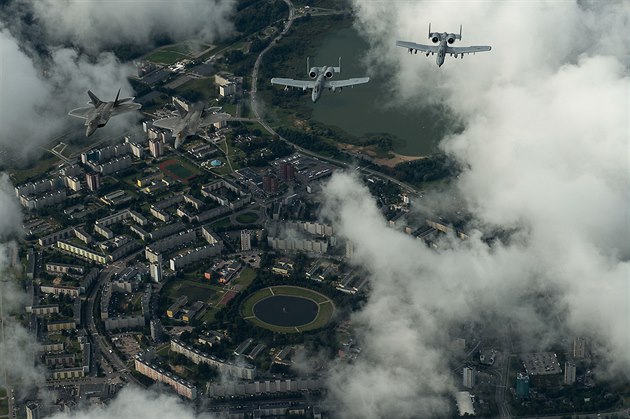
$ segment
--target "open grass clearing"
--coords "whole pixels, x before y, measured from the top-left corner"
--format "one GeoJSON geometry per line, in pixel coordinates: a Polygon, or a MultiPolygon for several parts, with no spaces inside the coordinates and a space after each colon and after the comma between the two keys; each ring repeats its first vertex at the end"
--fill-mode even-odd
{"type": "Polygon", "coordinates": [[[238,277],[231,282],[235,285],[239,285],[241,290],[241,291],[247,288],[252,283],[256,276],[256,272],[254,269],[247,267],[241,271],[238,277]]]}
{"type": "Polygon", "coordinates": [[[245,212],[235,216],[237,222],[244,224],[252,224],[256,222],[259,218],[259,215],[255,212],[245,212]]]}
{"type": "Polygon", "coordinates": [[[216,298],[220,290],[220,289],[212,285],[188,280],[181,281],[175,281],[169,284],[167,292],[168,297],[173,301],[184,295],[188,297],[189,301],[199,301],[208,302],[216,298]]]}

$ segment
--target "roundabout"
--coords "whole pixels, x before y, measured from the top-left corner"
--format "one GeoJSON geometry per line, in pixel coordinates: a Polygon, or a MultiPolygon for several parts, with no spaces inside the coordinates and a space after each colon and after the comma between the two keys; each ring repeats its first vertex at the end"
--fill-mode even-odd
{"type": "Polygon", "coordinates": [[[318,292],[305,288],[293,286],[275,286],[259,290],[248,297],[243,304],[242,313],[244,318],[258,326],[280,333],[298,333],[319,328],[328,323],[334,312],[334,304],[329,298],[318,292]]]}

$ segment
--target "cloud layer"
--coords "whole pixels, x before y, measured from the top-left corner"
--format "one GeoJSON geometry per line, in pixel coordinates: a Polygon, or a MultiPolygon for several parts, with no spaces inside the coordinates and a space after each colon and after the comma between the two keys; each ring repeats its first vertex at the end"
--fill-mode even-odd
{"type": "MultiPolygon", "coordinates": [[[[132,72],[131,66],[121,64],[112,53],[102,53],[93,58],[78,54],[75,50],[66,48],[52,48],[48,57],[40,57],[23,45],[6,30],[0,28],[0,55],[5,63],[0,81],[0,90],[4,93],[0,102],[0,148],[9,154],[0,155],[0,164],[9,162],[1,160],[18,158],[18,164],[32,157],[42,155],[44,147],[55,137],[69,131],[83,131],[83,120],[73,118],[67,115],[69,109],[84,106],[89,99],[86,93],[91,88],[102,100],[113,100],[118,89],[122,88],[121,94],[133,94],[127,78],[132,72]]],[[[123,123],[117,128],[129,128],[130,118],[122,118],[123,123]]],[[[121,122],[120,118],[111,121],[121,122]]]]}
{"type": "Polygon", "coordinates": [[[156,39],[167,37],[175,41],[179,41],[191,38],[209,42],[232,31],[231,17],[236,3],[236,0],[169,0],[147,1],[134,0],[130,1],[103,0],[44,0],[40,1],[22,0],[32,5],[35,20],[42,24],[46,34],[54,42],[80,46],[88,51],[99,52],[104,49],[123,44],[142,45],[152,45],[156,39]]]}
{"type": "Polygon", "coordinates": [[[106,406],[84,406],[77,411],[70,414],[62,413],[51,416],[51,419],[64,419],[68,418],[79,419],[110,418],[127,418],[150,419],[154,418],[175,419],[209,419],[213,416],[204,414],[196,414],[190,406],[173,395],[161,393],[154,390],[143,390],[130,386],[121,390],[114,400],[106,406]]]}
{"type": "MultiPolygon", "coordinates": [[[[355,263],[369,269],[372,287],[367,305],[353,318],[364,349],[357,363],[336,366],[330,380],[333,397],[350,417],[414,416],[446,413],[449,403],[445,397],[455,388],[448,368],[447,331],[460,324],[491,319],[498,333],[508,324],[525,345],[518,350],[541,350],[577,334],[592,337],[592,349],[601,360],[599,374],[630,378],[628,306],[628,257],[630,253],[628,217],[628,67],[624,65],[629,49],[629,39],[622,37],[629,13],[622,3],[520,2],[392,2],[355,0],[357,26],[372,46],[365,56],[374,71],[384,71],[391,77],[392,101],[412,107],[444,105],[463,122],[464,132],[442,139],[440,146],[466,169],[446,193],[457,196],[474,218],[468,227],[471,238],[463,243],[448,237],[436,252],[403,234],[388,229],[364,187],[349,175],[334,176],[327,188],[326,215],[335,221],[336,230],[354,242],[355,263]],[[444,66],[437,68],[434,58],[410,54],[394,45],[396,38],[427,44],[425,31],[417,31],[419,15],[437,31],[457,31],[461,22],[464,27],[462,45],[492,45],[492,52],[456,60],[447,56],[444,66]],[[507,242],[486,246],[479,231],[497,230],[514,231],[507,242]]],[[[428,195],[421,204],[445,212],[444,199],[428,195]]]]}
{"type": "MultiPolygon", "coordinates": [[[[104,100],[112,100],[120,87],[123,95],[134,96],[127,78],[134,70],[131,65],[122,63],[108,49],[130,46],[149,49],[159,40],[170,39],[176,42],[191,38],[209,43],[232,31],[231,17],[235,4],[234,0],[199,1],[195,0],[155,1],[42,0],[13,0],[0,7],[0,54],[3,64],[0,88],[3,93],[0,102],[0,166],[28,161],[32,157],[41,155],[45,145],[54,138],[70,131],[75,136],[79,136],[83,121],[67,116],[69,109],[84,106],[87,101],[86,91],[90,89],[104,100]]],[[[115,132],[122,133],[136,121],[132,113],[112,119],[106,130],[110,133],[115,132]]]]}

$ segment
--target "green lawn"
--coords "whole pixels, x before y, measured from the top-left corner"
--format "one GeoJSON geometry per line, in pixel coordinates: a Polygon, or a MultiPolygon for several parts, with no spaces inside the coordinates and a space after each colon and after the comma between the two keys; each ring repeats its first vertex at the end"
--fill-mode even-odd
{"type": "Polygon", "coordinates": [[[219,97],[218,89],[214,82],[214,79],[210,78],[208,79],[200,79],[192,80],[177,88],[175,90],[177,94],[184,95],[194,92],[200,93],[204,100],[208,100],[219,97]]]}
{"type": "Polygon", "coordinates": [[[298,333],[319,328],[329,322],[333,315],[334,311],[334,305],[330,299],[322,294],[305,288],[290,286],[275,286],[260,290],[250,296],[245,302],[243,306],[242,313],[243,317],[260,327],[265,328],[280,333],[298,333]],[[270,324],[262,321],[255,317],[253,313],[253,308],[256,303],[273,295],[286,295],[302,297],[310,299],[318,303],[319,307],[318,315],[312,322],[302,326],[294,327],[283,327],[270,324]]]}
{"type": "Polygon", "coordinates": [[[217,287],[211,285],[187,280],[182,281],[175,281],[170,283],[167,292],[168,297],[173,301],[183,295],[187,296],[190,302],[199,301],[208,302],[216,296],[219,290],[217,287]]]}
{"type": "Polygon", "coordinates": [[[322,294],[312,290],[305,288],[290,286],[277,286],[273,287],[273,291],[275,295],[288,295],[308,298],[313,300],[318,303],[329,301],[329,298],[322,294]]]}
{"type": "Polygon", "coordinates": [[[249,267],[242,270],[238,278],[233,281],[233,284],[241,286],[241,291],[247,288],[252,283],[256,276],[256,271],[249,267]]]}
{"type": "Polygon", "coordinates": [[[8,407],[8,399],[6,398],[2,398],[4,399],[0,399],[0,416],[3,416],[8,415],[9,411],[8,407]]]}
{"type": "Polygon", "coordinates": [[[251,224],[255,223],[258,219],[259,217],[257,213],[253,212],[247,212],[239,214],[235,217],[237,222],[244,224],[251,224]]]}
{"type": "Polygon", "coordinates": [[[212,223],[210,227],[213,229],[230,226],[231,222],[229,217],[227,217],[225,218],[220,220],[213,223],[212,223]]]}
{"type": "Polygon", "coordinates": [[[208,308],[204,314],[201,318],[202,322],[210,323],[214,321],[216,313],[221,309],[214,307],[208,307],[208,308]]]}
{"type": "Polygon", "coordinates": [[[42,174],[46,172],[51,169],[54,165],[60,162],[59,158],[47,152],[42,158],[43,159],[38,160],[36,165],[30,168],[19,170],[11,170],[10,172],[13,183],[17,185],[25,182],[31,178],[42,174]]]}
{"type": "Polygon", "coordinates": [[[156,63],[169,64],[169,65],[186,58],[188,58],[188,56],[184,54],[178,52],[166,50],[160,50],[146,57],[146,60],[156,63]]]}

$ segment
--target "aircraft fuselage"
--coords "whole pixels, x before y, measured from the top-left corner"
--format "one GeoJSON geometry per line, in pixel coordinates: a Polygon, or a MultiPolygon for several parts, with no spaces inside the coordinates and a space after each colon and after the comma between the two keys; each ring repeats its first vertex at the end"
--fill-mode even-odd
{"type": "Polygon", "coordinates": [[[448,46],[447,43],[446,36],[444,36],[441,40],[439,44],[436,59],[436,63],[440,68],[442,64],[443,65],[445,58],[446,51],[448,46]]]}
{"type": "Polygon", "coordinates": [[[175,145],[176,149],[188,138],[196,134],[203,111],[203,108],[200,109],[194,108],[184,117],[179,128],[175,132],[175,138],[176,136],[175,145]]]}
{"type": "Polygon", "coordinates": [[[102,105],[94,109],[92,113],[88,119],[87,118],[85,124],[87,127],[86,132],[86,136],[90,136],[95,132],[97,128],[101,128],[105,126],[109,119],[110,119],[113,107],[113,102],[106,102],[101,104],[102,105]]]}
{"type": "Polygon", "coordinates": [[[326,79],[324,72],[322,71],[317,77],[315,84],[312,90],[312,95],[311,95],[313,103],[317,102],[319,99],[323,90],[324,90],[324,86],[326,79]]]}

